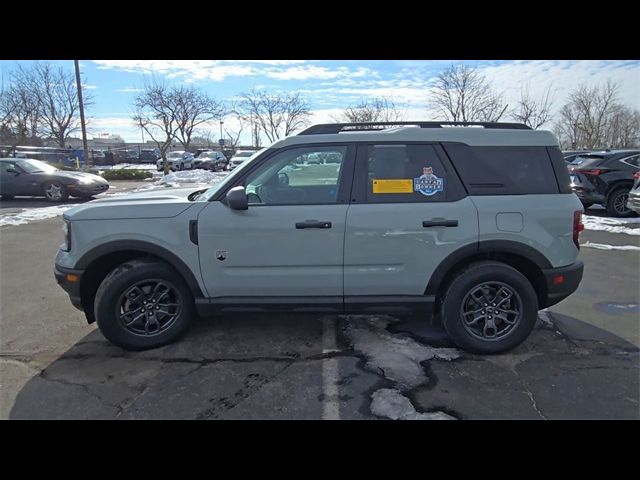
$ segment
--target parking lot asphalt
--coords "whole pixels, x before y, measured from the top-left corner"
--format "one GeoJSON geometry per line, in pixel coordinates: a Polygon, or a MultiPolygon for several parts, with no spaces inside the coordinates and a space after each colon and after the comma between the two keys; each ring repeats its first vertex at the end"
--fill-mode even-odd
{"type": "MultiPolygon", "coordinates": [[[[107,342],[94,325],[87,324],[82,313],[72,307],[52,276],[53,259],[62,239],[59,216],[23,225],[0,227],[0,418],[95,419],[374,419],[386,418],[417,419],[445,418],[466,419],[640,419],[639,281],[639,251],[610,251],[583,247],[581,254],[586,273],[577,293],[540,314],[538,325],[527,341],[510,353],[478,357],[455,349],[437,321],[411,317],[260,314],[223,316],[198,320],[185,338],[174,344],[142,353],[125,352],[107,342]]],[[[581,241],[611,245],[638,245],[639,236],[586,231],[581,241]]]]}

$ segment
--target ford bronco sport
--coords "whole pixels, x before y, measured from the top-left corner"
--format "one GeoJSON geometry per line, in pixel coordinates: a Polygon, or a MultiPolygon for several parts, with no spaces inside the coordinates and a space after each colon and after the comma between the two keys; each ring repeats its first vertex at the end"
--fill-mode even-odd
{"type": "Polygon", "coordinates": [[[153,191],[94,201],[68,210],[64,216],[65,241],[55,259],[55,276],[74,304],[113,343],[127,349],[149,349],[171,342],[184,333],[196,314],[244,311],[332,312],[341,313],[440,314],[445,329],[458,346],[472,352],[495,353],[511,349],[525,340],[534,326],[538,311],[559,302],[577,289],[584,265],[578,258],[583,205],[571,189],[568,173],[554,134],[517,124],[489,123],[397,122],[391,123],[316,125],[256,153],[222,181],[207,190],[179,189],[153,191]],[[319,155],[335,159],[326,163],[307,163],[304,159],[319,155]]]}

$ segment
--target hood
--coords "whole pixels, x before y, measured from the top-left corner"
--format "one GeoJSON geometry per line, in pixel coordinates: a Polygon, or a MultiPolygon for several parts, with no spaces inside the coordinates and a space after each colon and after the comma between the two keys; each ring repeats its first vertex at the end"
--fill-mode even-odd
{"type": "Polygon", "coordinates": [[[73,220],[127,219],[144,218],[170,218],[178,215],[197,203],[187,199],[190,194],[203,189],[202,187],[178,188],[166,187],[168,188],[142,192],[131,193],[119,196],[115,196],[98,199],[70,209],[65,212],[64,217],[73,220]]]}
{"type": "Polygon", "coordinates": [[[93,174],[82,172],[80,172],[59,170],[55,172],[57,176],[79,180],[82,179],[87,179],[92,180],[97,183],[109,183],[103,177],[93,174]]]}

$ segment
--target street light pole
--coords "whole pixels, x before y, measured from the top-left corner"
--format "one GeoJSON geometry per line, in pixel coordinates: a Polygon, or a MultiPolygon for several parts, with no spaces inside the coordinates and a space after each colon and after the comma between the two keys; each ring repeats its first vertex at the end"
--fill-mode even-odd
{"type": "Polygon", "coordinates": [[[80,115],[83,145],[85,165],[89,165],[88,144],[87,146],[86,130],[83,101],[82,92],[80,73],[79,64],[79,60],[74,60],[75,65],[75,69],[77,88],[80,115]]]}
{"type": "MultiPolygon", "coordinates": [[[[223,128],[222,126],[224,122],[222,121],[220,121],[220,140],[223,140],[223,128]]],[[[223,146],[222,142],[219,142],[221,151],[223,151],[223,146]]]]}

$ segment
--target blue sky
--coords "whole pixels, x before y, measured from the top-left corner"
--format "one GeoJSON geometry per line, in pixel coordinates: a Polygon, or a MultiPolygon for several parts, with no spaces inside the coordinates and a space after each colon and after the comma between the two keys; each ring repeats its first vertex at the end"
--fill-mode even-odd
{"type": "MultiPolygon", "coordinates": [[[[565,102],[570,89],[581,83],[597,85],[610,79],[620,83],[620,100],[631,107],[640,109],[640,61],[459,61],[409,61],[397,60],[317,61],[301,60],[217,61],[105,60],[81,60],[81,68],[86,88],[94,95],[95,103],[87,113],[90,118],[89,137],[103,133],[119,134],[129,141],[140,141],[140,131],[132,125],[130,119],[133,99],[147,77],[153,76],[169,83],[190,83],[202,89],[218,99],[230,102],[238,95],[253,88],[274,91],[298,91],[310,102],[314,122],[329,121],[349,105],[370,97],[388,97],[404,112],[407,120],[435,119],[434,114],[427,109],[427,95],[434,77],[452,63],[465,63],[477,67],[491,82],[496,90],[503,93],[508,103],[513,106],[522,89],[527,89],[534,97],[543,95],[548,87],[552,88],[555,110],[559,109],[565,102]]],[[[0,72],[6,84],[17,64],[29,64],[33,61],[0,61],[0,72]]],[[[54,62],[73,72],[73,61],[54,62]]],[[[228,118],[225,123],[233,129],[234,119],[228,118]]]]}

